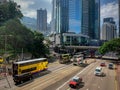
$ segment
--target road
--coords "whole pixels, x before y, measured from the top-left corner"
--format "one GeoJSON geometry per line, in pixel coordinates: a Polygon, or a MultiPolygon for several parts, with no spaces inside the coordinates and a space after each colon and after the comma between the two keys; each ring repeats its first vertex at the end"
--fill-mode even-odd
{"type": "Polygon", "coordinates": [[[23,90],[21,89],[26,90],[42,90],[43,87],[44,88],[52,84],[53,83],[54,83],[60,80],[66,76],[74,72],[76,72],[80,70],[80,68],[78,67],[71,68],[74,66],[71,64],[60,64],[57,62],[53,62],[55,63],[51,63],[47,66],[50,67],[47,69],[49,70],[42,73],[40,73],[40,77],[38,77],[32,80],[20,85],[16,86],[15,86],[11,76],[8,76],[8,80],[10,83],[11,88],[9,88],[9,86],[6,80],[7,79],[0,80],[0,90],[23,90]],[[72,72],[68,72],[71,70],[72,70],[72,72]],[[37,89],[40,88],[41,88],[41,89],[37,89]],[[42,88],[41,87],[42,85],[42,88]]]}
{"type": "Polygon", "coordinates": [[[103,71],[107,74],[106,75],[105,77],[98,77],[94,76],[94,72],[95,68],[102,62],[99,60],[98,60],[95,62],[92,61],[88,61],[88,63],[92,62],[92,64],[91,64],[84,69],[83,67],[74,66],[71,64],[65,65],[67,64],[60,64],[57,62],[50,64],[49,63],[49,67],[48,71],[43,73],[43,76],[41,73],[41,77],[38,77],[32,80],[27,82],[20,85],[15,86],[13,81],[12,78],[8,77],[9,80],[12,88],[9,88],[6,80],[5,79],[0,82],[0,90],[75,90],[77,89],[73,89],[69,88],[68,83],[68,82],[72,77],[76,75],[83,78],[83,86],[79,88],[81,89],[79,90],[118,90],[114,88],[118,87],[117,86],[115,79],[115,74],[116,76],[115,70],[110,70],[106,67],[103,67],[103,71]],[[1,89],[1,86],[5,86],[3,87],[1,89]]]}
{"type": "MultiPolygon", "coordinates": [[[[101,61],[97,61],[97,62],[90,65],[86,68],[84,69],[76,75],[74,76],[78,76],[83,78],[83,82],[81,86],[80,86],[77,90],[81,89],[79,90],[117,90],[117,84],[115,78],[116,74],[115,70],[111,70],[107,68],[109,67],[103,67],[103,72],[107,75],[103,77],[95,76],[94,73],[95,68],[100,65],[101,61]]],[[[76,89],[71,89],[68,85],[69,80],[67,81],[59,87],[55,90],[76,90],[76,89]]],[[[106,63],[108,64],[107,61],[106,63]]]]}
{"type": "MultiPolygon", "coordinates": [[[[48,75],[45,73],[55,72],[57,70],[68,67],[70,65],[60,64],[58,63],[60,62],[53,62],[55,63],[51,63],[47,66],[49,67],[48,70],[50,72],[43,72],[41,76],[41,77],[45,75],[45,74],[48,75]]],[[[5,79],[0,80],[0,90],[6,90],[10,89],[9,85],[6,79],[6,77],[3,78],[5,79]]],[[[12,76],[7,76],[8,82],[9,80],[10,85],[12,88],[15,87],[14,82],[12,78],[12,76]]],[[[36,79],[37,79],[37,78],[36,77],[36,79]]]]}

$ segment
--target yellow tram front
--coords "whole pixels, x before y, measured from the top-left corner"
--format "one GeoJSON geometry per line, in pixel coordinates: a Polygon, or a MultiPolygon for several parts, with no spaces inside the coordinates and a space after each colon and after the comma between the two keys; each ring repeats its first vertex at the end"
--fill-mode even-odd
{"type": "Polygon", "coordinates": [[[28,79],[27,80],[32,78],[32,75],[42,71],[47,70],[48,66],[48,60],[45,58],[37,58],[39,59],[34,59],[23,61],[14,62],[13,65],[13,79],[15,83],[21,83],[26,80],[24,79],[28,79]]]}

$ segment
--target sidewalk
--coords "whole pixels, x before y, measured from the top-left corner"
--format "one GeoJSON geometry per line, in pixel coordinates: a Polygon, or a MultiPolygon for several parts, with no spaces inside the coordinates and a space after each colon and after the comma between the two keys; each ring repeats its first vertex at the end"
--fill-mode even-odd
{"type": "Polygon", "coordinates": [[[117,86],[118,86],[117,90],[120,90],[120,64],[115,66],[117,67],[116,71],[116,75],[117,73],[116,77],[117,75],[117,86]]]}

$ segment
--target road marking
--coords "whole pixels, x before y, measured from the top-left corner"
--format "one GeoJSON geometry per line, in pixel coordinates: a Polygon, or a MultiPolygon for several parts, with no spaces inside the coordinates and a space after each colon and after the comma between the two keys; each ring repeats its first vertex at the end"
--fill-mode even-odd
{"type": "MultiPolygon", "coordinates": [[[[87,67],[82,70],[82,71],[78,73],[74,76],[72,77],[75,77],[82,73],[83,72],[87,69],[93,64],[96,64],[94,63],[91,64],[87,67]]],[[[71,79],[71,78],[59,87],[55,90],[60,90],[60,88],[61,88],[67,84],[71,79]]]]}
{"type": "Polygon", "coordinates": [[[88,90],[90,89],[85,89],[88,90]]]}

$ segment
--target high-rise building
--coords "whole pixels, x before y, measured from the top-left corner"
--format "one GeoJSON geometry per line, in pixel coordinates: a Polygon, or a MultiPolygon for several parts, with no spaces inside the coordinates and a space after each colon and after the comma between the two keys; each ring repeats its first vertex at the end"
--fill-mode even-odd
{"type": "Polygon", "coordinates": [[[68,32],[69,28],[69,0],[56,0],[56,33],[63,33],[68,32]]]}
{"type": "Polygon", "coordinates": [[[100,0],[82,0],[82,20],[81,24],[82,22],[81,27],[81,33],[85,35],[88,35],[91,39],[95,39],[99,40],[100,38],[100,0]]]}
{"type": "Polygon", "coordinates": [[[56,34],[60,34],[60,44],[64,43],[63,42],[63,38],[62,34],[68,32],[69,28],[69,0],[56,0],[56,20],[55,24],[56,22],[55,28],[56,26],[55,30],[56,28],[56,34]]]}
{"type": "Polygon", "coordinates": [[[119,6],[118,6],[119,18],[119,36],[120,38],[120,0],[118,0],[118,4],[119,6]]]}
{"type": "Polygon", "coordinates": [[[101,40],[110,40],[116,38],[117,38],[117,31],[115,22],[113,18],[111,17],[107,18],[104,18],[102,27],[101,36],[101,40]]]}
{"type": "Polygon", "coordinates": [[[47,31],[47,10],[45,9],[44,11],[42,8],[39,10],[37,10],[37,30],[41,32],[45,35],[47,31]]]}
{"type": "Polygon", "coordinates": [[[69,0],[69,32],[71,32],[80,33],[81,31],[81,0],[69,0]]]}
{"type": "Polygon", "coordinates": [[[51,24],[51,33],[54,33],[55,35],[56,31],[56,27],[55,29],[56,23],[56,0],[52,0],[52,15],[51,19],[52,17],[51,24]]]}
{"type": "Polygon", "coordinates": [[[6,0],[0,0],[0,5],[2,3],[6,3],[8,1],[6,0]]]}

